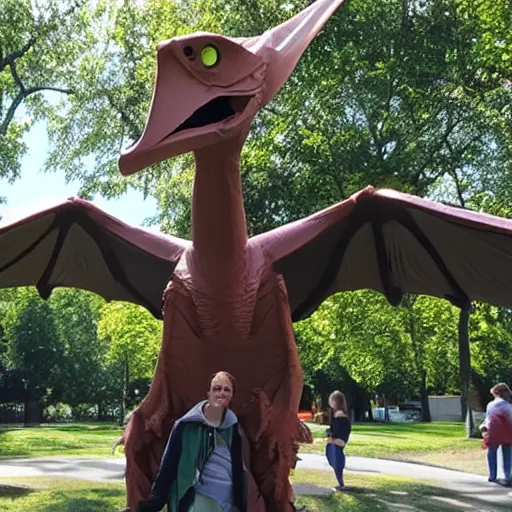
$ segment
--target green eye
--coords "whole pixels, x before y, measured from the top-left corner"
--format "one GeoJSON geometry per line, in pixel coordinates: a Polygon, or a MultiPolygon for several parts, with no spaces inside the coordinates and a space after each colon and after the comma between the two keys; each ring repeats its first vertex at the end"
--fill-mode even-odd
{"type": "Polygon", "coordinates": [[[203,65],[207,68],[211,68],[218,64],[220,58],[220,54],[218,50],[215,46],[209,45],[203,48],[201,52],[201,61],[203,65]]]}

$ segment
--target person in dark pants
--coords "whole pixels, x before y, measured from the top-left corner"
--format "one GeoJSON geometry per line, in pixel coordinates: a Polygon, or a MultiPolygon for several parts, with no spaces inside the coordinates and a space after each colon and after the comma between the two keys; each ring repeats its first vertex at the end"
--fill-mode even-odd
{"type": "Polygon", "coordinates": [[[332,414],[331,425],[327,432],[328,438],[326,448],[326,456],[329,463],[333,469],[339,485],[332,490],[334,491],[341,491],[345,490],[343,475],[343,471],[345,466],[345,457],[344,448],[348,442],[351,430],[351,423],[348,415],[346,399],[344,394],[339,391],[334,391],[329,398],[329,405],[332,409],[332,414]]]}

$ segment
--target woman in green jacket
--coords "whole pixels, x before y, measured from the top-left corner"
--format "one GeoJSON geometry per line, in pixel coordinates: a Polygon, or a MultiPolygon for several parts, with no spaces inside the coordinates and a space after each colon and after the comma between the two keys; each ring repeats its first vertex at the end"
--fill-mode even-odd
{"type": "Polygon", "coordinates": [[[235,380],[228,372],[219,372],[212,377],[209,387],[208,399],[199,403],[175,423],[166,447],[158,474],[152,488],[150,497],[146,500],[139,502],[138,512],[158,512],[167,504],[169,512],[247,512],[247,478],[243,461],[242,438],[236,415],[228,408],[235,392],[235,380]]]}

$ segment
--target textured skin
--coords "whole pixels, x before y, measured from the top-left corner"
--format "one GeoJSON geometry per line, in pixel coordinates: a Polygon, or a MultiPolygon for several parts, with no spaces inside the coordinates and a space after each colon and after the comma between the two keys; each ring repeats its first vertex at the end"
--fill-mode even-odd
{"type": "MultiPolygon", "coordinates": [[[[127,477],[128,503],[134,509],[139,499],[147,496],[158,467],[163,447],[174,421],[205,396],[207,382],[212,374],[222,369],[232,373],[237,381],[237,391],[232,407],[240,420],[251,446],[251,472],[270,512],[289,510],[292,493],[288,480],[289,471],[294,464],[300,431],[297,415],[302,389],[302,372],[293,335],[288,299],[283,278],[272,270],[272,260],[259,243],[249,243],[247,236],[238,163],[241,144],[234,148],[231,143],[223,145],[223,157],[218,157],[219,146],[196,151],[196,176],[193,195],[193,229],[194,245],[183,253],[165,294],[163,343],[151,389],[141,406],[135,412],[126,431],[127,477]]],[[[251,503],[250,510],[260,510],[263,503],[257,500],[251,503]]]]}
{"type": "Polygon", "coordinates": [[[302,389],[302,375],[290,323],[286,293],[281,279],[270,273],[257,289],[258,299],[248,333],[231,338],[219,335],[206,318],[194,315],[194,290],[189,289],[183,280],[176,277],[165,293],[164,330],[163,343],[151,390],[140,407],[133,415],[126,433],[127,477],[128,502],[133,509],[140,498],[148,494],[152,479],[157,471],[162,451],[173,422],[205,395],[204,382],[208,382],[208,377],[222,367],[237,376],[237,392],[232,408],[237,414],[251,444],[251,471],[267,502],[267,510],[287,510],[291,490],[288,483],[288,473],[294,462],[298,423],[296,415],[302,389]],[[203,335],[202,320],[209,326],[209,333],[203,335]]]}

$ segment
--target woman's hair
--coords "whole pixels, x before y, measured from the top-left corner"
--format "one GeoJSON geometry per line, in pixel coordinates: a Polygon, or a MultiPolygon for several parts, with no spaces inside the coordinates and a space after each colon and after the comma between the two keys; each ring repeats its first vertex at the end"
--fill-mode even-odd
{"type": "Polygon", "coordinates": [[[346,397],[345,396],[341,391],[336,390],[331,393],[329,397],[329,402],[333,401],[336,405],[337,409],[342,411],[346,415],[348,414],[346,397]]]}
{"type": "Polygon", "coordinates": [[[506,383],[499,383],[492,387],[490,391],[492,395],[496,396],[496,395],[500,397],[510,403],[512,403],[512,392],[509,387],[506,383]]]}
{"type": "Polygon", "coordinates": [[[221,376],[225,377],[230,381],[232,389],[232,393],[234,397],[236,389],[236,381],[234,377],[229,373],[225,371],[219,371],[211,376],[208,387],[209,390],[211,388],[211,384],[214,379],[221,376]]]}

